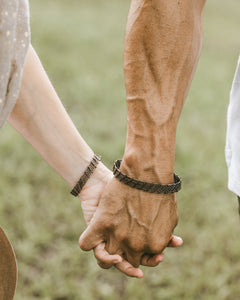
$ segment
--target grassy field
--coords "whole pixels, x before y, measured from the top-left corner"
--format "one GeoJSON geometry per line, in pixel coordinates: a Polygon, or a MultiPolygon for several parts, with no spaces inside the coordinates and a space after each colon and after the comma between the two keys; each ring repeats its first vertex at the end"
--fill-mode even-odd
{"type": "MultiPolygon", "coordinates": [[[[180,249],[167,249],[164,263],[153,269],[143,268],[146,276],[141,280],[128,278],[113,269],[105,271],[98,267],[92,253],[85,253],[79,250],[78,238],[84,227],[80,204],[76,199],[69,194],[69,187],[7,123],[0,133],[0,167],[1,171],[0,188],[0,222],[12,241],[17,255],[19,270],[19,279],[15,300],[101,300],[141,300],[146,299],[175,300],[237,300],[240,296],[240,226],[235,196],[227,190],[227,171],[224,159],[226,116],[230,88],[240,50],[240,4],[239,0],[212,0],[207,3],[204,16],[204,44],[198,68],[178,127],[176,161],[176,172],[183,177],[183,188],[178,197],[180,220],[176,232],[184,238],[184,244],[180,249]]],[[[104,162],[110,167],[115,159],[122,156],[125,142],[126,122],[126,109],[123,70],[123,49],[124,29],[129,5],[129,1],[77,0],[30,0],[31,12],[32,41],[54,85],[71,117],[83,136],[95,151],[102,154],[104,162]]]]}

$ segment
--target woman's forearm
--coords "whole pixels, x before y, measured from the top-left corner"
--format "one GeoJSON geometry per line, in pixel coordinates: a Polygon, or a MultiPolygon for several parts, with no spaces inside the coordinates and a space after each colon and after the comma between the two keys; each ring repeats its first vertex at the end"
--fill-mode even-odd
{"type": "MultiPolygon", "coordinates": [[[[19,131],[22,136],[31,144],[49,164],[55,170],[73,187],[76,183],[91,160],[93,156],[93,152],[80,135],[69,117],[50,82],[43,68],[39,59],[32,46],[30,46],[28,53],[24,70],[21,88],[18,100],[8,120],[15,129],[19,131]]],[[[102,163],[96,172],[101,172],[102,163]]]]}
{"type": "Polygon", "coordinates": [[[200,52],[202,39],[202,11],[206,0],[191,1],[187,0],[176,1],[152,0],[133,0],[131,5],[126,29],[124,59],[125,78],[127,91],[128,125],[126,146],[122,166],[122,170],[134,177],[143,180],[165,183],[172,183],[175,155],[175,141],[177,124],[196,68],[200,52]]]}

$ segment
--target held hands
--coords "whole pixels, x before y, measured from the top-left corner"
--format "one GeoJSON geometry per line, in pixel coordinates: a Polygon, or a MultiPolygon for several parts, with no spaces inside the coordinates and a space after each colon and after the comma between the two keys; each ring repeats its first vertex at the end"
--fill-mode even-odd
{"type": "Polygon", "coordinates": [[[88,226],[80,238],[79,244],[82,249],[87,251],[93,249],[99,265],[103,268],[109,268],[113,265],[128,276],[143,278],[143,272],[138,267],[139,265],[152,266],[158,265],[164,258],[162,253],[165,247],[170,246],[174,247],[182,245],[182,239],[171,235],[177,223],[178,219],[176,200],[175,194],[162,195],[152,194],[130,188],[111,176],[111,172],[101,166],[102,172],[102,179],[100,180],[96,174],[91,177],[79,196],[82,201],[83,212],[88,226]]]}

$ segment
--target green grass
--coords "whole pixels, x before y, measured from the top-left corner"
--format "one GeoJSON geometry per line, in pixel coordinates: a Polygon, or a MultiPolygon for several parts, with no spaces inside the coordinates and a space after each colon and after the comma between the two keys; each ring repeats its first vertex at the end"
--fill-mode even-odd
{"type": "MultiPolygon", "coordinates": [[[[70,196],[68,186],[7,123],[0,133],[0,167],[1,171],[0,190],[0,214],[1,226],[5,228],[15,248],[19,267],[19,279],[15,300],[72,300],[119,299],[202,300],[239,300],[240,288],[240,227],[235,196],[227,190],[227,171],[224,159],[224,151],[226,124],[226,113],[230,89],[240,49],[240,23],[239,18],[240,4],[239,0],[212,0],[207,3],[204,16],[204,45],[196,74],[180,120],[177,137],[176,170],[183,178],[183,189],[178,196],[178,203],[180,219],[176,232],[184,238],[184,245],[178,249],[170,249],[166,251],[165,262],[155,269],[144,268],[145,276],[142,280],[128,278],[114,270],[103,271],[98,267],[92,253],[84,253],[78,249],[78,238],[84,227],[80,204],[78,200],[70,196]]],[[[95,151],[102,154],[104,162],[110,167],[115,159],[122,156],[125,142],[126,122],[126,110],[123,68],[123,48],[124,30],[129,4],[126,0],[119,1],[93,0],[86,1],[68,0],[30,0],[31,12],[32,41],[52,81],[72,119],[83,136],[95,151]]]]}

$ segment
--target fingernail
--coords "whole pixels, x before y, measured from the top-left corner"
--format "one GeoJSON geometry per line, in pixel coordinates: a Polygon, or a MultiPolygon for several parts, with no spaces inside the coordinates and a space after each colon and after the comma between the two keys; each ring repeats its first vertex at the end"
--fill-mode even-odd
{"type": "Polygon", "coordinates": [[[142,278],[144,275],[143,271],[140,269],[139,269],[137,273],[137,278],[142,278]]]}
{"type": "Polygon", "coordinates": [[[164,255],[159,255],[158,260],[160,262],[162,262],[164,259],[164,255]]]}
{"type": "Polygon", "coordinates": [[[122,262],[122,259],[120,258],[118,259],[116,259],[112,262],[115,264],[122,262]]]}
{"type": "Polygon", "coordinates": [[[181,237],[176,236],[175,239],[180,242],[183,243],[183,241],[181,237]]]}

